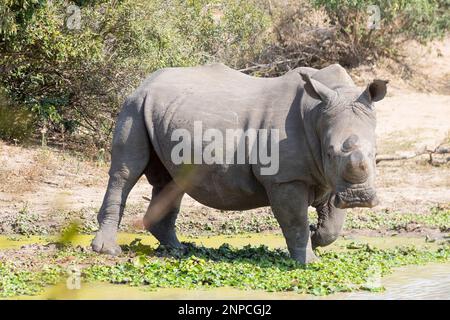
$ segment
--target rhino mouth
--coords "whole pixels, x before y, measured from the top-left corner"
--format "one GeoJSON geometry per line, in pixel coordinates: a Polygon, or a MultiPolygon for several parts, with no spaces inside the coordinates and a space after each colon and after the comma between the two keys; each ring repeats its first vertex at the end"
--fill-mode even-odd
{"type": "Polygon", "coordinates": [[[341,209],[359,207],[366,207],[371,208],[375,206],[379,203],[378,199],[376,195],[376,191],[372,188],[345,188],[343,191],[339,191],[335,194],[334,205],[337,208],[341,209]]]}

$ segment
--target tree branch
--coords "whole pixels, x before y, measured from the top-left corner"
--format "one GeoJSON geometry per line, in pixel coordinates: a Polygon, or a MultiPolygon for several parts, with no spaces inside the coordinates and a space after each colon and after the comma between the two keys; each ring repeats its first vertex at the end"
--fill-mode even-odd
{"type": "MultiPolygon", "coordinates": [[[[444,146],[443,147],[444,143],[442,143],[433,149],[429,149],[426,147],[421,150],[415,152],[415,153],[407,155],[380,155],[376,157],[376,163],[378,164],[379,162],[386,161],[391,161],[406,160],[414,158],[423,155],[429,155],[429,160],[427,161],[431,164],[433,164],[433,155],[442,154],[450,154],[450,147],[448,146],[444,146]]],[[[449,157],[443,162],[447,162],[450,161],[450,157],[449,157]]]]}

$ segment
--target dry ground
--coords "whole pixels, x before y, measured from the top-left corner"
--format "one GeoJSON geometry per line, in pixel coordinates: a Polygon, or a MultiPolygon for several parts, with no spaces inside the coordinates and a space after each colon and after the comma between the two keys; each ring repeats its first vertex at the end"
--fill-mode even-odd
{"type": "MultiPolygon", "coordinates": [[[[75,218],[82,219],[88,232],[95,229],[94,217],[101,204],[107,181],[107,164],[83,160],[79,157],[53,149],[31,148],[10,145],[0,142],[0,233],[34,233],[51,232],[75,218]]],[[[375,77],[390,79],[389,93],[387,98],[377,104],[378,128],[378,154],[399,154],[416,151],[425,146],[433,147],[446,140],[450,144],[450,40],[446,39],[424,48],[413,43],[409,45],[405,59],[410,67],[406,67],[384,61],[375,66],[359,68],[351,71],[358,84],[362,85],[375,77]]],[[[385,162],[379,163],[377,182],[381,204],[375,211],[426,214],[435,206],[448,207],[450,203],[450,165],[431,166],[425,156],[405,161],[385,162]]],[[[264,231],[274,224],[268,209],[264,208],[242,213],[235,212],[227,213],[205,207],[185,195],[178,227],[187,232],[200,226],[203,230],[224,228],[246,231],[245,225],[254,225],[251,230],[264,231]]],[[[143,177],[130,194],[124,224],[130,228],[141,217],[148,203],[141,197],[151,195],[151,188],[143,177]]]]}

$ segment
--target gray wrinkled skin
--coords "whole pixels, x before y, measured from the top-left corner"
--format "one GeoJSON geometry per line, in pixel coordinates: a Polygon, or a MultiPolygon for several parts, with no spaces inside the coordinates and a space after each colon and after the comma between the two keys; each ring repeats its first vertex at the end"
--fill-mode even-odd
{"type": "Polygon", "coordinates": [[[375,114],[373,102],[382,99],[386,92],[386,81],[375,80],[364,90],[358,89],[344,69],[337,64],[322,69],[298,68],[276,78],[257,78],[246,75],[220,64],[199,67],[162,69],[153,74],[126,100],[117,121],[113,142],[109,184],[98,217],[100,228],[92,244],[94,251],[111,254],[121,253],[116,241],[116,235],[128,194],[141,175],[145,174],[153,189],[152,199],[143,224],[165,246],[182,247],[175,233],[175,223],[183,194],[186,193],[204,205],[223,210],[244,210],[270,205],[285,237],[291,257],[304,264],[317,259],[312,249],[319,246],[325,246],[335,241],[341,232],[345,217],[345,208],[374,206],[377,202],[374,186],[375,166],[375,114]],[[175,165],[171,160],[171,150],[179,141],[170,141],[173,130],[183,128],[192,133],[194,121],[203,121],[203,130],[210,128],[218,129],[225,133],[225,129],[278,129],[280,133],[280,166],[276,175],[260,175],[261,164],[221,164],[175,165]],[[318,210],[319,220],[316,226],[309,226],[307,210],[310,205],[318,210]]]}

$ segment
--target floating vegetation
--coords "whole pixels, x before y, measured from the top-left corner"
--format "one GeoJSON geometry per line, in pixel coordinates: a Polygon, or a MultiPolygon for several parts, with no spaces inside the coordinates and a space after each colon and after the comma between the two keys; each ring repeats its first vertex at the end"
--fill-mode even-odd
{"type": "Polygon", "coordinates": [[[448,246],[443,246],[434,251],[409,247],[382,250],[365,245],[360,248],[338,252],[321,252],[319,262],[304,266],[289,258],[287,252],[279,249],[272,250],[265,246],[234,248],[226,244],[216,249],[186,244],[186,251],[155,251],[161,257],[151,257],[139,255],[130,261],[110,266],[93,266],[83,270],[87,279],[122,284],[126,283],[134,286],[145,285],[151,288],[214,288],[227,286],[240,289],[263,290],[271,292],[292,291],[305,294],[321,295],[358,290],[379,290],[383,288],[373,288],[370,282],[376,271],[381,276],[391,272],[393,267],[430,262],[448,261],[450,251],[448,246]]]}
{"type": "Polygon", "coordinates": [[[388,230],[399,230],[403,229],[408,230],[408,226],[415,225],[418,227],[426,227],[439,229],[443,232],[446,232],[450,230],[450,209],[448,209],[437,207],[433,207],[428,214],[404,213],[405,214],[388,212],[382,213],[378,213],[370,211],[365,211],[362,213],[356,214],[353,212],[347,215],[345,226],[346,230],[355,229],[364,229],[377,230],[381,229],[388,230]]]}
{"type": "Polygon", "coordinates": [[[65,268],[60,261],[70,260],[84,266],[81,270],[82,280],[90,282],[96,281],[145,287],[152,290],[159,288],[172,288],[203,289],[225,287],[246,290],[262,290],[270,292],[295,292],[303,294],[325,295],[335,293],[362,290],[378,291],[383,290],[379,277],[391,273],[394,267],[432,262],[445,262],[449,260],[450,246],[442,245],[436,248],[398,247],[391,249],[380,249],[364,244],[349,244],[344,251],[334,252],[330,251],[317,253],[321,258],[319,262],[304,266],[289,258],[286,251],[279,249],[270,249],[265,246],[253,247],[248,245],[237,249],[225,243],[218,248],[208,248],[185,242],[185,250],[171,250],[164,248],[153,249],[137,240],[124,247],[124,256],[116,260],[102,258],[83,248],[73,246],[58,248],[53,255],[38,257],[45,260],[45,266],[38,271],[32,271],[23,266],[19,267],[7,262],[0,262],[0,296],[7,297],[38,294],[46,286],[54,284],[68,276],[65,268]]]}
{"type": "Polygon", "coordinates": [[[56,284],[61,277],[61,269],[57,267],[48,267],[38,272],[20,269],[11,265],[0,262],[0,297],[10,297],[22,295],[35,295],[40,293],[45,286],[56,284]]]}

